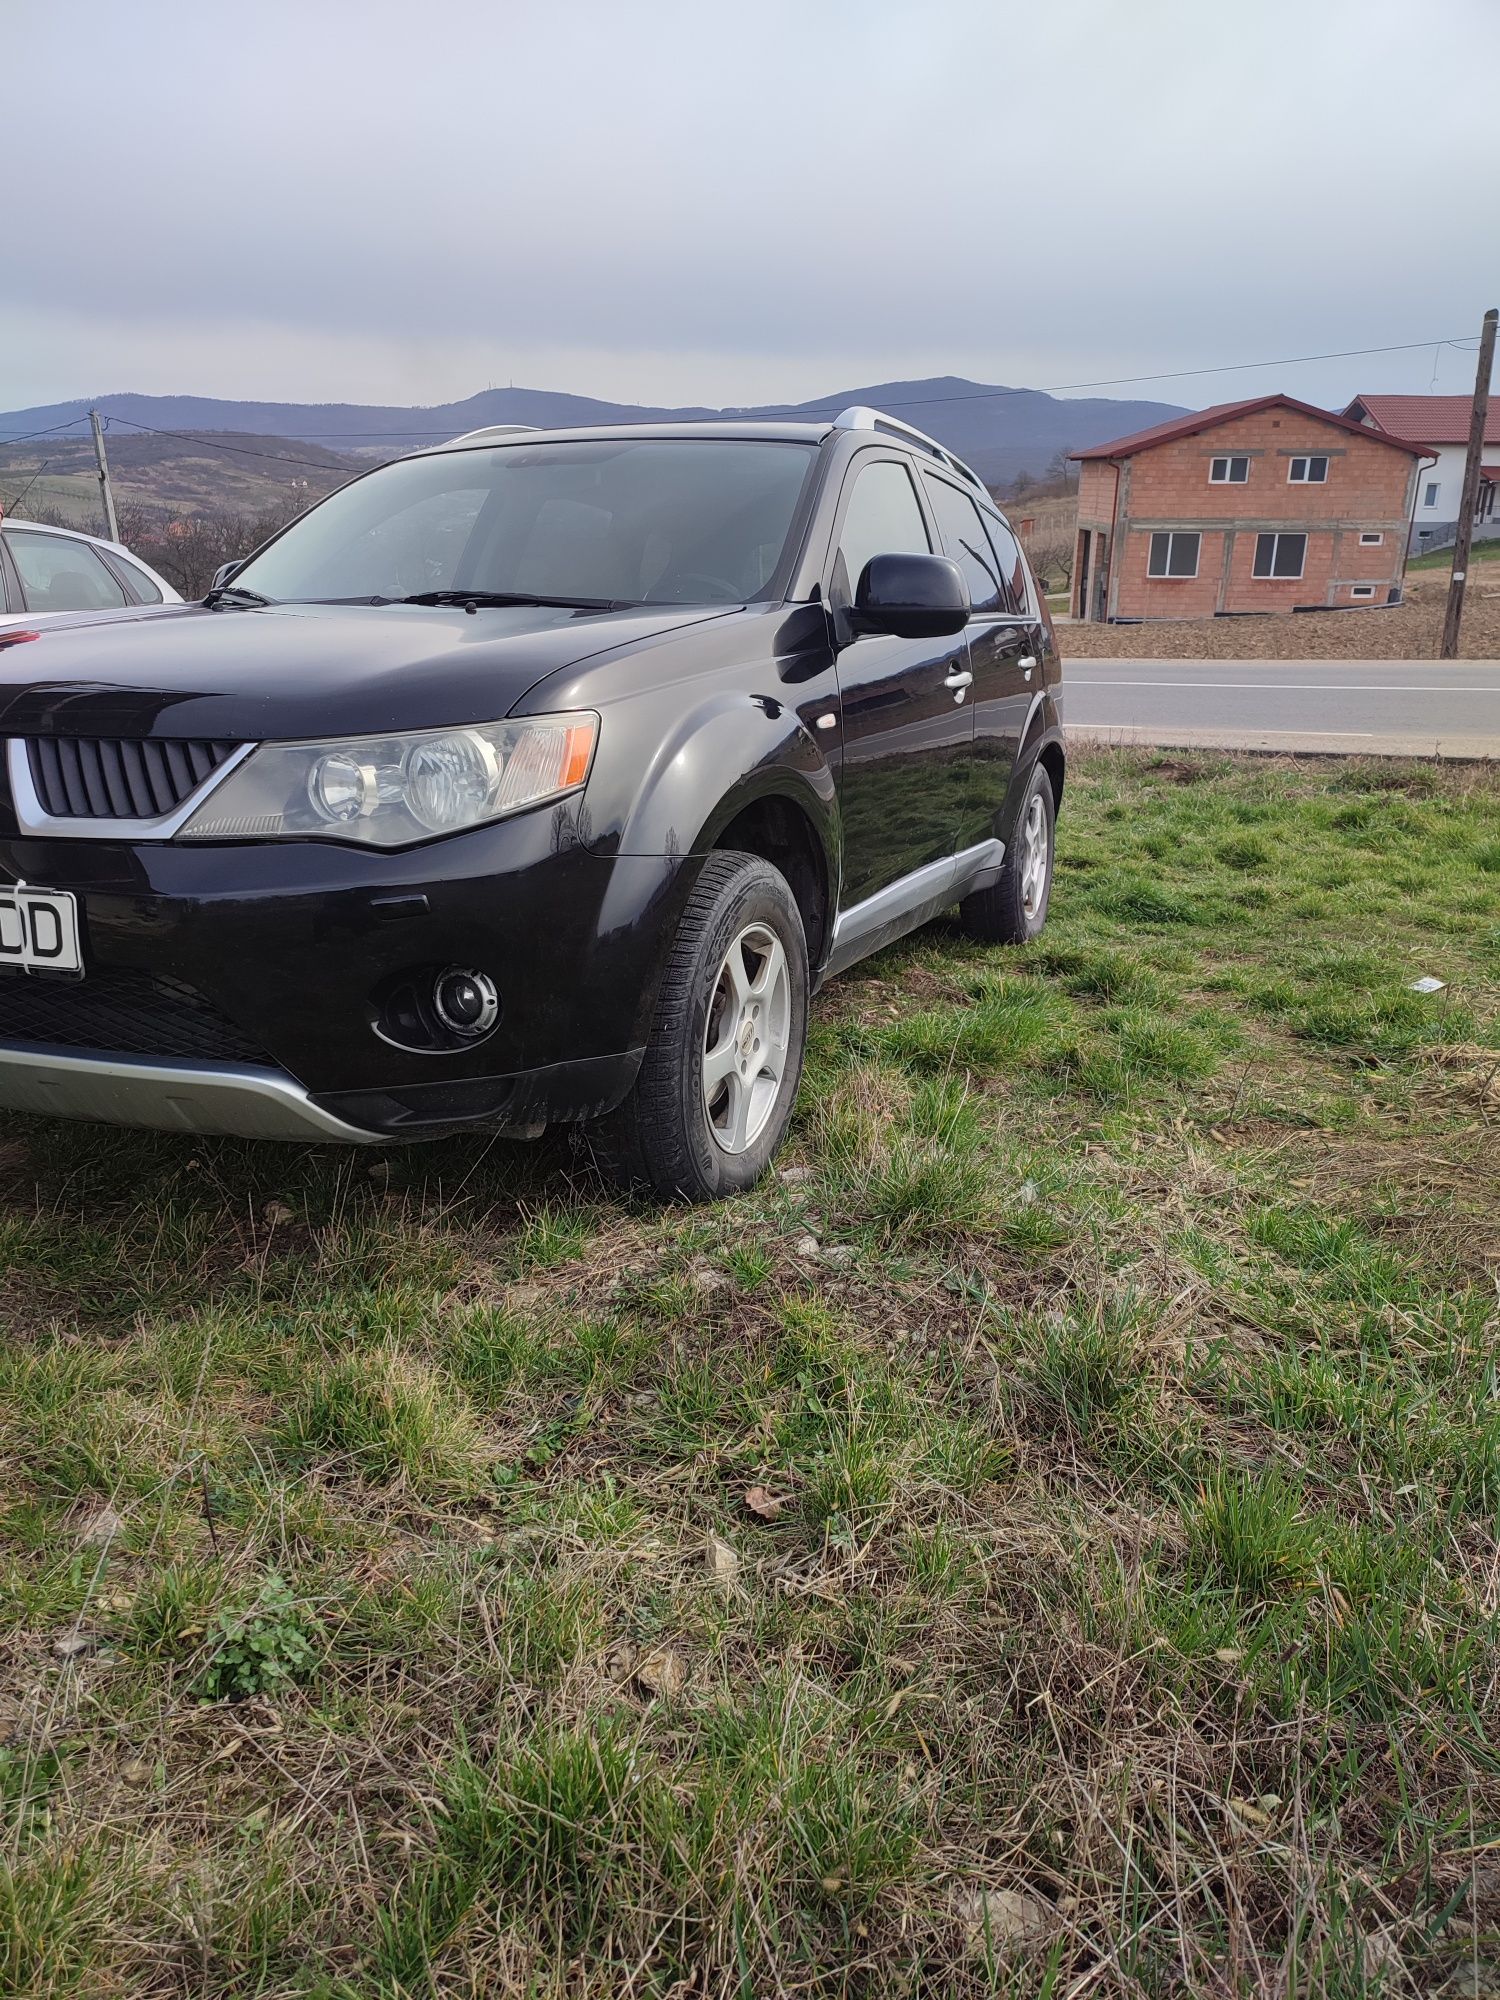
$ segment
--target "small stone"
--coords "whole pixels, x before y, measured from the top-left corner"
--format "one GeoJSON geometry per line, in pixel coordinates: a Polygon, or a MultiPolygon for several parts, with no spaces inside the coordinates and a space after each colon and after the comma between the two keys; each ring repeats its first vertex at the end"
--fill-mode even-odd
{"type": "Polygon", "coordinates": [[[1000,1889],[976,1891],[970,1894],[962,1906],[962,1913],[981,1941],[987,1941],[997,1952],[1025,1947],[1047,1940],[1057,1929],[1058,1915],[1053,1906],[1023,1892],[1000,1889]]]}
{"type": "Polygon", "coordinates": [[[734,1580],[739,1566],[739,1559],[733,1548],[711,1531],[706,1535],[704,1549],[704,1564],[711,1578],[717,1583],[726,1584],[734,1580]]]}
{"type": "Polygon", "coordinates": [[[813,1258],[817,1256],[819,1251],[819,1243],[817,1238],[809,1233],[799,1238],[795,1247],[795,1255],[802,1258],[813,1258]]]}
{"type": "Polygon", "coordinates": [[[782,1170],[779,1177],[784,1185],[791,1186],[801,1185],[812,1179],[812,1168],[805,1166],[791,1166],[782,1170]]]}
{"type": "Polygon", "coordinates": [[[699,1263],[692,1268],[691,1280],[695,1290],[702,1294],[708,1294],[725,1289],[730,1285],[730,1280],[726,1273],[707,1263],[699,1263]]]}
{"type": "Polygon", "coordinates": [[[152,1774],[152,1764],[145,1758],[134,1758],[121,1767],[120,1778],[124,1784],[134,1787],[143,1787],[150,1782],[152,1774]]]}
{"type": "Polygon", "coordinates": [[[822,1252],[823,1262],[837,1268],[844,1268],[853,1263],[857,1256],[857,1251],[854,1246],[846,1244],[827,1245],[822,1252]]]}

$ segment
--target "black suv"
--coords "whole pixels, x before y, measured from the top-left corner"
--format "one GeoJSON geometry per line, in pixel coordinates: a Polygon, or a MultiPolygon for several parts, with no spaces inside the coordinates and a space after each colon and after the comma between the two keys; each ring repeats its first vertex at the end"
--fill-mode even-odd
{"type": "Polygon", "coordinates": [[[482,1126],[531,1135],[551,1121],[593,1121],[597,1152],[624,1178],[666,1194],[715,1197],[753,1183],[785,1131],[800,1074],[810,992],[823,980],[956,903],[971,934],[1004,943],[1032,937],[1045,922],[1064,759],[1052,628],[1014,536],[973,473],[932,440],[874,411],[853,408],[829,424],[700,424],[477,433],[370,471],[317,505],[192,605],[128,609],[103,624],[0,633],[0,722],[7,776],[0,805],[0,1106],[194,1132],[372,1142],[482,1126]]]}

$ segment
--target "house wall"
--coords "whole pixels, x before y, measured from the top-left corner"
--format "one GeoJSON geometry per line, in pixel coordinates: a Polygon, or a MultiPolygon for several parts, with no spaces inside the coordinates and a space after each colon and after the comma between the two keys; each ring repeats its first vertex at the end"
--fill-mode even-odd
{"type": "MultiPolygon", "coordinates": [[[[1371,604],[1384,603],[1403,577],[1415,460],[1406,452],[1283,407],[1271,407],[1137,453],[1123,465],[1107,615],[1116,618],[1188,618],[1223,612],[1287,611],[1296,606],[1355,603],[1354,586],[1374,586],[1371,604]],[[1276,528],[1308,533],[1303,573],[1299,579],[1260,579],[1253,574],[1257,535],[1276,528]],[[1148,577],[1151,534],[1168,528],[1202,535],[1196,578],[1148,577]],[[1290,483],[1290,457],[1307,453],[1329,456],[1328,480],[1320,485],[1290,483]],[[1235,485],[1210,483],[1210,460],[1229,453],[1250,456],[1249,481],[1235,485]],[[1361,546],[1360,533],[1380,533],[1379,545],[1361,546]]],[[[1112,469],[1099,461],[1086,461],[1082,477],[1112,469]]],[[[1080,526],[1086,521],[1081,483],[1080,526]]]]}
{"type": "MultiPolygon", "coordinates": [[[[1424,539],[1438,536],[1450,539],[1459,515],[1467,451],[1466,445],[1452,444],[1433,448],[1438,462],[1419,474],[1412,538],[1413,553],[1420,552],[1424,539]],[[1435,484],[1438,490],[1434,505],[1427,505],[1428,487],[1435,484]]],[[[1500,498],[1496,498],[1494,518],[1474,524],[1473,534],[1476,539],[1500,535],[1500,498]]],[[[1500,447],[1487,445],[1484,456],[1486,463],[1500,462],[1500,447]]]]}

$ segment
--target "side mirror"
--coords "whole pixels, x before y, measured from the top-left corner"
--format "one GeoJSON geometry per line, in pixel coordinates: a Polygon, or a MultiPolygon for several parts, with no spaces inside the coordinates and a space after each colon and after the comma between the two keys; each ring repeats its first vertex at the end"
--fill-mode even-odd
{"type": "Polygon", "coordinates": [[[229,582],[235,573],[242,565],[245,559],[241,558],[221,564],[215,571],[210,588],[215,591],[229,582]]]}
{"type": "Polygon", "coordinates": [[[948,558],[930,554],[884,554],[870,558],[859,579],[851,621],[856,632],[881,632],[905,638],[928,638],[956,634],[965,628],[971,610],[968,590],[959,567],[948,558]]]}

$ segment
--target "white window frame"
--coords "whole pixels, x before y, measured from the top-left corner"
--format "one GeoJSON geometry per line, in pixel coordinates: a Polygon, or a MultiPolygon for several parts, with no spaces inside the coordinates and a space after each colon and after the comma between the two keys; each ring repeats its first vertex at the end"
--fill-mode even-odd
{"type": "Polygon", "coordinates": [[[1210,483],[1221,484],[1248,484],[1250,469],[1250,458],[1248,454],[1238,453],[1214,455],[1210,463],[1210,483]],[[1243,475],[1237,479],[1233,475],[1233,467],[1237,464],[1244,465],[1243,475]]]}
{"type": "Polygon", "coordinates": [[[1329,455],[1308,453],[1292,455],[1289,460],[1288,483],[1317,484],[1327,484],[1330,464],[1329,455]],[[1321,462],[1323,469],[1321,478],[1313,479],[1308,469],[1313,462],[1321,462]],[[1296,469],[1300,464],[1304,469],[1300,477],[1296,469]]]}
{"type": "Polygon", "coordinates": [[[1201,559],[1202,532],[1182,530],[1151,531],[1151,539],[1148,545],[1147,580],[1160,580],[1177,582],[1197,579],[1201,559]],[[1169,568],[1158,572],[1151,567],[1155,542],[1158,535],[1164,535],[1167,541],[1167,563],[1172,563],[1173,543],[1177,538],[1191,538],[1196,542],[1193,570],[1189,572],[1173,571],[1169,568]]]}
{"type": "Polygon", "coordinates": [[[1361,531],[1359,538],[1360,545],[1366,547],[1382,546],[1384,539],[1383,533],[1361,531]]]}
{"type": "Polygon", "coordinates": [[[1287,530],[1283,531],[1262,531],[1257,533],[1255,550],[1252,555],[1252,580],[1273,583],[1301,580],[1304,576],[1309,536],[1307,530],[1287,530]],[[1280,540],[1284,538],[1298,538],[1303,542],[1302,557],[1297,573],[1277,572],[1276,565],[1280,540]],[[1256,568],[1259,542],[1268,536],[1272,540],[1271,565],[1269,571],[1261,572],[1256,568]]]}
{"type": "Polygon", "coordinates": [[[1439,505],[1440,481],[1430,481],[1425,483],[1425,488],[1423,504],[1424,509],[1434,509],[1439,505]]]}
{"type": "Polygon", "coordinates": [[[1373,584],[1352,584],[1350,588],[1351,599],[1363,600],[1368,599],[1373,599],[1377,587],[1373,584]]]}

